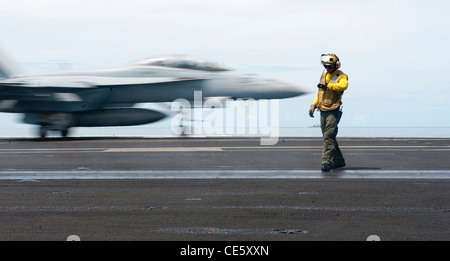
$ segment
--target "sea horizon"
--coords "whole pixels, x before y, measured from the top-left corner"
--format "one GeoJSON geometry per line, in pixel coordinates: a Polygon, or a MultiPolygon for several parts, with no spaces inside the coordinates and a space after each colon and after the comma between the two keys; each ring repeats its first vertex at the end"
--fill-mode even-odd
{"type": "MultiPolygon", "coordinates": [[[[339,127],[338,138],[435,138],[450,138],[450,127],[339,127]]],[[[136,126],[134,127],[116,127],[94,128],[75,128],[71,129],[70,137],[179,137],[180,135],[173,134],[171,128],[164,127],[136,126]]],[[[321,132],[320,127],[314,126],[309,127],[280,127],[277,133],[272,133],[271,136],[286,137],[321,137],[321,132]]],[[[30,138],[38,136],[38,127],[27,127],[25,128],[0,128],[0,137],[5,138],[30,138]]],[[[262,137],[270,135],[254,134],[249,134],[249,131],[243,129],[230,134],[213,134],[207,135],[203,133],[187,135],[190,137],[262,137]]],[[[50,137],[56,137],[61,136],[56,132],[50,132],[50,137]]]]}

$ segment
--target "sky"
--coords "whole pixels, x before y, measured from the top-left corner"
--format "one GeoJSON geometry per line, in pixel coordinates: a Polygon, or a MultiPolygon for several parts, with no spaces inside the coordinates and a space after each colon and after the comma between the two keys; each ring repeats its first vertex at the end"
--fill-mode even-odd
{"type": "MultiPolygon", "coordinates": [[[[447,49],[450,45],[450,19],[447,15],[450,8],[450,1],[426,0],[404,0],[342,1],[320,0],[311,1],[293,0],[129,0],[125,1],[107,0],[0,0],[0,47],[17,65],[24,73],[31,73],[64,69],[90,69],[120,66],[152,56],[167,54],[187,54],[205,58],[244,73],[253,73],[298,85],[308,90],[310,94],[280,101],[280,127],[306,127],[319,123],[319,117],[309,118],[308,111],[317,90],[317,84],[323,69],[320,63],[320,55],[324,53],[336,53],[342,62],[341,70],[349,76],[349,86],[343,97],[344,113],[340,126],[345,127],[450,127],[449,115],[450,83],[447,49]]],[[[15,126],[14,116],[2,113],[0,127],[15,126]]]]}

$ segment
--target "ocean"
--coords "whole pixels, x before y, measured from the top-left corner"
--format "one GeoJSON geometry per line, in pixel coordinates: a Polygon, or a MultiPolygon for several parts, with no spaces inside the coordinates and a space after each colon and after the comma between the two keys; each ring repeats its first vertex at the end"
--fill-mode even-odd
{"type": "MultiPolygon", "coordinates": [[[[378,138],[382,137],[391,138],[450,138],[450,127],[355,127],[339,127],[338,138],[365,138],[378,138]]],[[[72,128],[70,135],[72,137],[177,137],[170,128],[154,127],[150,126],[122,127],[92,128],[72,128]]],[[[272,136],[285,137],[321,137],[321,130],[317,127],[292,127],[286,128],[280,127],[276,133],[272,132],[272,136]]],[[[16,137],[21,138],[36,137],[38,132],[38,128],[34,126],[29,126],[22,128],[0,128],[0,137],[16,137]]],[[[266,136],[268,135],[248,134],[249,130],[243,130],[234,134],[215,134],[209,135],[201,134],[189,135],[195,137],[251,137],[266,136]]],[[[58,137],[59,133],[50,133],[50,136],[58,137]]]]}

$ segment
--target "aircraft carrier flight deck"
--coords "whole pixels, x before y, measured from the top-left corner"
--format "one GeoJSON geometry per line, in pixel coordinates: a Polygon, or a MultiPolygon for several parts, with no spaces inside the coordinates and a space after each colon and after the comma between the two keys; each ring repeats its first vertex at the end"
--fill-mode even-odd
{"type": "Polygon", "coordinates": [[[69,235],[76,235],[82,240],[273,240],[277,241],[342,240],[364,241],[374,234],[383,241],[450,240],[450,162],[450,139],[442,138],[338,138],[347,166],[330,172],[320,172],[322,142],[320,138],[296,137],[280,138],[276,145],[262,146],[259,138],[197,138],[82,137],[59,139],[0,138],[0,240],[44,240],[65,241],[69,235]]]}

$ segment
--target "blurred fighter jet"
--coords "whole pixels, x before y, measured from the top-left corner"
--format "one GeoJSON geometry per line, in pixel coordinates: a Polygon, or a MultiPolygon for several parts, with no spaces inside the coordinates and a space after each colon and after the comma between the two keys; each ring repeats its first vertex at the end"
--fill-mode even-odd
{"type": "Polygon", "coordinates": [[[134,63],[121,68],[62,72],[37,75],[21,75],[16,73],[5,59],[0,54],[0,112],[25,113],[24,123],[40,125],[39,135],[44,138],[49,131],[57,131],[67,137],[70,127],[92,127],[137,125],[150,123],[166,118],[166,114],[159,111],[132,107],[137,103],[155,103],[172,102],[178,98],[194,101],[194,91],[201,91],[204,99],[215,97],[224,97],[232,99],[276,99],[287,98],[305,94],[302,90],[294,86],[274,80],[263,79],[234,72],[216,64],[192,57],[176,55],[156,57],[134,63]]]}

